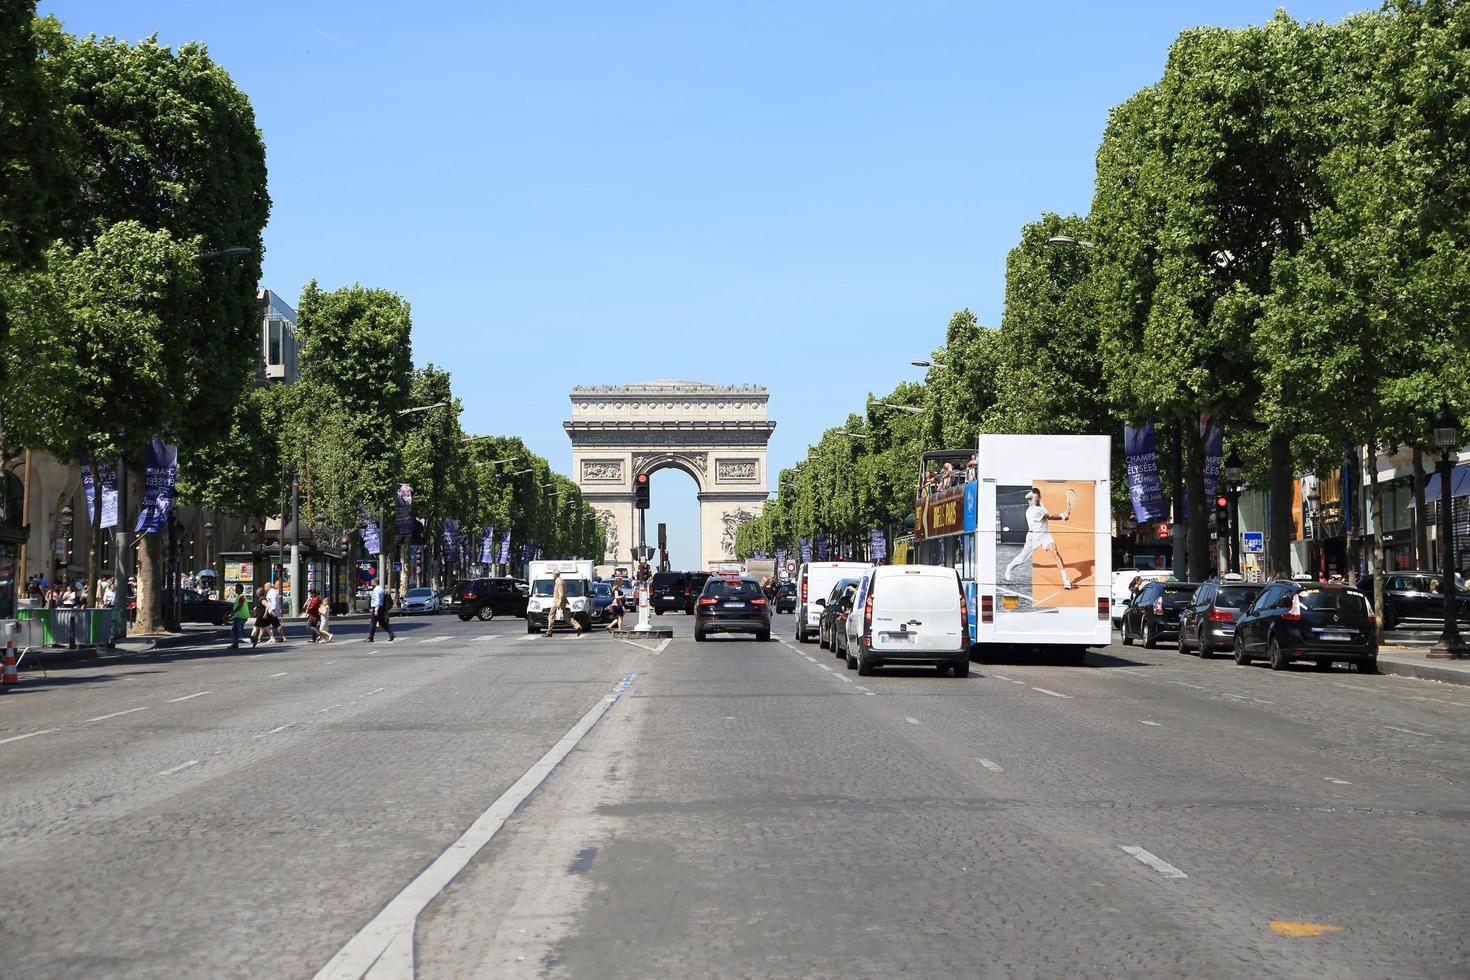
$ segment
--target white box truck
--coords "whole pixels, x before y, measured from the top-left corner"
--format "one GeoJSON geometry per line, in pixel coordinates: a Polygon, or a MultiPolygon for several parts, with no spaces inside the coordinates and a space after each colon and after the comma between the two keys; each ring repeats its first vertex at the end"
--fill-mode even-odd
{"type": "MultiPolygon", "coordinates": [[[[526,617],[528,633],[544,630],[554,588],[553,573],[559,572],[565,584],[565,592],[572,615],[578,620],[583,630],[590,630],[593,608],[594,561],[580,559],[535,560],[529,563],[527,572],[530,588],[526,617]]],[[[556,624],[570,628],[573,624],[565,618],[565,612],[558,612],[556,624]]]]}
{"type": "Polygon", "coordinates": [[[976,454],[975,487],[965,508],[974,507],[974,547],[965,578],[973,639],[982,658],[987,647],[1015,647],[1070,655],[1079,662],[1087,647],[1108,645],[1111,638],[1111,537],[1110,504],[1111,440],[1106,436],[1064,435],[980,435],[976,454]]]}

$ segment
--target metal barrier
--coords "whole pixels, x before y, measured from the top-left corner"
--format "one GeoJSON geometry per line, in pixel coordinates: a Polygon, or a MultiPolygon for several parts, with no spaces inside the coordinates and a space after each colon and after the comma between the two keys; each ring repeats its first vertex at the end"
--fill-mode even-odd
{"type": "Polygon", "coordinates": [[[110,646],[118,633],[119,618],[118,611],[110,607],[81,609],[47,608],[17,609],[17,616],[20,627],[34,637],[37,627],[30,624],[39,624],[40,642],[29,646],[110,646]]]}

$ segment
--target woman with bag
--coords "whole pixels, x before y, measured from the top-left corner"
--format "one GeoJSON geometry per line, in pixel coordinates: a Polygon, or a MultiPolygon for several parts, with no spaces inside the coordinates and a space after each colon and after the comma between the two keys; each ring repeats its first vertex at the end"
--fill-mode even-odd
{"type": "Polygon", "coordinates": [[[309,643],[326,642],[321,639],[321,616],[322,600],[317,590],[312,588],[305,610],[310,636],[309,643]]]}

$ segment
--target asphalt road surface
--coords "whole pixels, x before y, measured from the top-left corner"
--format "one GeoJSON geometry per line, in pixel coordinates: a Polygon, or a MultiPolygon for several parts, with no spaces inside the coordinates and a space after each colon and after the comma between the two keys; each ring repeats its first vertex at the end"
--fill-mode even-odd
{"type": "Polygon", "coordinates": [[[859,678],[814,643],[797,647],[788,615],[769,644],[738,636],[694,644],[687,616],[662,616],[672,642],[623,642],[608,636],[531,638],[521,620],[461,623],[445,616],[402,623],[396,642],[360,643],[364,626],[343,624],[334,643],[164,654],[35,676],[0,699],[0,977],[398,977],[1357,976],[1470,976],[1470,691],[1427,681],[1302,668],[1283,673],[1115,645],[1081,666],[985,663],[963,681],[916,668],[859,678]]]}

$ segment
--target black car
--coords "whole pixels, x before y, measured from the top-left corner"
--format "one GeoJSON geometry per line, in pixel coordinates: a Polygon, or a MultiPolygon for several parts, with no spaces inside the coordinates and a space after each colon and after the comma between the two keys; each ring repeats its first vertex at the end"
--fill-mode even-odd
{"type": "Polygon", "coordinates": [[[1177,635],[1181,611],[1189,604],[1199,584],[1174,581],[1147,582],[1134,601],[1130,603],[1123,613],[1121,627],[1121,642],[1126,646],[1139,639],[1147,649],[1155,647],[1160,639],[1177,635]]]}
{"type": "Polygon", "coordinates": [[[775,612],[780,613],[795,613],[797,602],[796,584],[792,581],[784,581],[778,586],[775,602],[775,612]]]}
{"type": "Polygon", "coordinates": [[[449,587],[438,592],[439,608],[440,612],[458,612],[459,595],[467,583],[465,580],[459,580],[449,587]]]}
{"type": "Polygon", "coordinates": [[[687,573],[685,589],[686,603],[685,611],[692,616],[695,612],[695,608],[698,598],[702,595],[704,586],[711,576],[710,572],[699,571],[687,573]]]}
{"type": "Polygon", "coordinates": [[[1178,648],[1181,653],[1194,649],[1202,659],[1207,659],[1217,650],[1222,652],[1232,650],[1236,623],[1262,590],[1262,585],[1214,579],[1206,582],[1195,592],[1192,602],[1182,610],[1178,635],[1178,648]]]}
{"type": "MultiPolygon", "coordinates": [[[[1402,622],[1410,620],[1424,620],[1442,624],[1444,616],[1444,594],[1439,573],[1423,571],[1402,571],[1389,574],[1385,577],[1382,615],[1385,629],[1393,628],[1402,622]]],[[[1456,586],[1457,621],[1470,623],[1470,593],[1456,586]]],[[[1374,577],[1370,575],[1360,579],[1356,587],[1373,603],[1374,577]]]]}
{"type": "Polygon", "coordinates": [[[207,623],[219,626],[227,625],[233,614],[233,606],[231,601],[212,599],[193,589],[182,589],[180,593],[181,601],[181,610],[180,623],[207,623]]]}
{"type": "Polygon", "coordinates": [[[709,577],[696,604],[694,631],[696,641],[705,641],[709,633],[716,632],[733,632],[754,633],[759,641],[769,641],[771,633],[770,606],[758,581],[750,577],[709,577]]]}
{"type": "Polygon", "coordinates": [[[520,589],[517,580],[506,577],[476,579],[461,583],[456,592],[456,611],[461,621],[467,621],[474,616],[483,621],[490,621],[496,615],[526,616],[527,594],[520,589]]]}
{"type": "Polygon", "coordinates": [[[861,580],[856,578],[845,578],[836,582],[826,598],[817,600],[817,605],[821,606],[818,631],[820,648],[837,651],[839,644],[838,637],[845,634],[847,617],[851,610],[853,600],[861,580]]]}
{"type": "Polygon", "coordinates": [[[1362,673],[1375,673],[1378,650],[1376,624],[1368,599],[1361,591],[1344,585],[1282,580],[1267,584],[1237,624],[1233,647],[1235,662],[1246,666],[1259,656],[1265,656],[1273,670],[1283,670],[1294,660],[1313,660],[1320,669],[1328,669],[1333,661],[1353,662],[1362,673]]]}
{"type": "Polygon", "coordinates": [[[688,578],[687,573],[668,571],[654,573],[649,588],[649,601],[656,615],[661,615],[669,611],[688,610],[689,598],[687,594],[688,578]]]}

